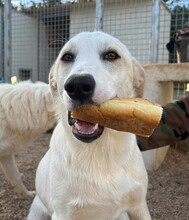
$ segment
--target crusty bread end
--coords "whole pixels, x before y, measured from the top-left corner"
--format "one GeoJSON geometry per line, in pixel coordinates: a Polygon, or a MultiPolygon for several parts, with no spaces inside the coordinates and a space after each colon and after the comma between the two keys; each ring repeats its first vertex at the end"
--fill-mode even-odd
{"type": "Polygon", "coordinates": [[[87,122],[96,123],[104,127],[106,127],[120,131],[129,132],[142,136],[146,136],[146,137],[150,136],[155,128],[158,124],[161,118],[162,110],[161,106],[140,98],[125,99],[119,98],[115,98],[105,102],[100,105],[85,105],[81,106],[72,112],[71,114],[73,118],[82,120],[87,122]]]}

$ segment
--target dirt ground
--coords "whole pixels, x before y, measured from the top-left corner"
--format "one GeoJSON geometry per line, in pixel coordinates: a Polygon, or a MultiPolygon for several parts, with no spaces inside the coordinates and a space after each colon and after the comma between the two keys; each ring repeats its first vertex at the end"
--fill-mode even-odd
{"type": "MultiPolygon", "coordinates": [[[[149,172],[149,187],[147,199],[151,215],[153,220],[185,220],[189,219],[189,154],[179,151],[175,149],[171,148],[169,151],[165,161],[157,171],[153,172],[149,172]]],[[[15,193],[10,185],[7,181],[4,176],[0,169],[0,220],[25,220],[28,212],[32,199],[21,199],[17,198],[15,193]]],[[[16,157],[20,171],[24,174],[24,182],[28,189],[34,190],[34,185],[35,171],[38,163],[47,150],[50,137],[50,134],[45,134],[42,136],[29,147],[23,151],[19,153],[16,157]]]]}

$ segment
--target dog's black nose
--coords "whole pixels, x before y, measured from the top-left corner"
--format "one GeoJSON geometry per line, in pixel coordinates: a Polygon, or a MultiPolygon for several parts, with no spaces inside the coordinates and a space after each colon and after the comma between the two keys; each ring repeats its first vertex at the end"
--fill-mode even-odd
{"type": "Polygon", "coordinates": [[[94,77],[88,74],[83,74],[85,75],[73,75],[67,79],[67,80],[65,83],[64,88],[67,92],[70,97],[71,98],[75,100],[86,101],[84,100],[89,100],[91,99],[95,89],[95,82],[94,77]]]}

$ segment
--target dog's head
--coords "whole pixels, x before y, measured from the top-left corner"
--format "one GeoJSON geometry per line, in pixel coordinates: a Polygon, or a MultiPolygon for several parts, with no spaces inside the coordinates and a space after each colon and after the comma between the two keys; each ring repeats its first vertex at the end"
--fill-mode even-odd
{"type": "MultiPolygon", "coordinates": [[[[81,105],[86,104],[98,104],[115,97],[129,98],[136,97],[142,97],[144,88],[145,73],[142,67],[130,54],[126,47],[117,39],[109,35],[102,32],[85,32],[77,35],[67,42],[61,51],[51,70],[49,80],[53,97],[58,105],[64,107],[69,112],[81,105]]],[[[103,132],[104,128],[100,126],[88,123],[78,120],[74,120],[68,117],[69,124],[72,126],[72,132],[76,138],[84,142],[90,142],[100,137],[103,132]]]]}

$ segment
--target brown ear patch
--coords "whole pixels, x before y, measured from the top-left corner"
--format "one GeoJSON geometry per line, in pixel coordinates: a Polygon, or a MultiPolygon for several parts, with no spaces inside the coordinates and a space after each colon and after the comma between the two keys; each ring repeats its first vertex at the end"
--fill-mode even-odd
{"type": "Polygon", "coordinates": [[[55,80],[53,75],[50,75],[49,80],[49,84],[50,82],[51,89],[56,90],[57,90],[57,84],[55,80]]]}
{"type": "Polygon", "coordinates": [[[58,88],[57,83],[54,76],[54,65],[53,65],[50,71],[49,76],[49,83],[51,91],[51,94],[54,99],[57,95],[58,88]]]}
{"type": "Polygon", "coordinates": [[[132,56],[132,63],[133,69],[134,79],[133,84],[134,82],[134,87],[135,93],[137,97],[143,97],[145,84],[145,73],[144,69],[140,63],[134,58],[132,56]]]}

